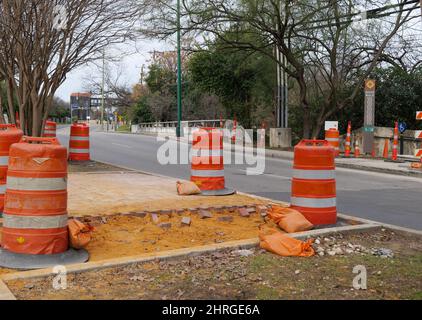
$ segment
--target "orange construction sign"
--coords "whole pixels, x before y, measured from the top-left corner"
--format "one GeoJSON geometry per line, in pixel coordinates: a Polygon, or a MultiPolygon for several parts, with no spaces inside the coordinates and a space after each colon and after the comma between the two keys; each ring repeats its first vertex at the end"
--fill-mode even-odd
{"type": "Polygon", "coordinates": [[[365,91],[375,91],[376,87],[376,81],[372,79],[369,79],[365,81],[365,91]]]}
{"type": "Polygon", "coordinates": [[[418,120],[422,120],[422,111],[417,111],[416,115],[416,119],[418,120]]]}

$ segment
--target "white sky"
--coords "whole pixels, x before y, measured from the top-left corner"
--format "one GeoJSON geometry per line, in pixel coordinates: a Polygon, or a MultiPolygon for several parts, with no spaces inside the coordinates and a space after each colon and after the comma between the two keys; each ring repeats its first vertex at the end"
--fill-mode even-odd
{"type": "MultiPolygon", "coordinates": [[[[130,87],[139,82],[142,65],[145,65],[145,72],[149,63],[150,55],[149,53],[155,50],[161,51],[166,50],[173,50],[172,45],[155,41],[139,41],[135,44],[123,44],[117,49],[123,57],[118,59],[118,63],[108,63],[110,69],[113,73],[113,69],[117,73],[117,69],[121,69],[122,73],[119,83],[130,87]]],[[[91,77],[101,80],[101,70],[102,69],[93,64],[92,64],[75,69],[69,73],[66,80],[57,91],[56,95],[68,103],[70,100],[70,94],[74,92],[82,92],[86,91],[86,78],[91,77]]],[[[110,54],[115,56],[116,50],[111,49],[106,52],[106,56],[110,54]]]]}

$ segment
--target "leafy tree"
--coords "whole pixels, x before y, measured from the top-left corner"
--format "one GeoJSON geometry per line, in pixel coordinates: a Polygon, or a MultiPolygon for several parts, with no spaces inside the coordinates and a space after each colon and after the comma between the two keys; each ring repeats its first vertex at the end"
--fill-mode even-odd
{"type": "Polygon", "coordinates": [[[148,103],[148,99],[145,95],[139,99],[139,100],[135,106],[133,112],[132,119],[134,124],[144,123],[148,122],[152,122],[155,121],[154,117],[151,111],[150,107],[148,103]]]}

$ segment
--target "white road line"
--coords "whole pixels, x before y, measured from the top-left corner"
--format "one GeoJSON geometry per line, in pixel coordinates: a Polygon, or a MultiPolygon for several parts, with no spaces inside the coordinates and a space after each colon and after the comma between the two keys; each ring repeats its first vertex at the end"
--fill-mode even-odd
{"type": "Polygon", "coordinates": [[[112,143],[112,145],[120,146],[121,147],[130,148],[131,150],[132,146],[127,145],[118,143],[112,143]]]}

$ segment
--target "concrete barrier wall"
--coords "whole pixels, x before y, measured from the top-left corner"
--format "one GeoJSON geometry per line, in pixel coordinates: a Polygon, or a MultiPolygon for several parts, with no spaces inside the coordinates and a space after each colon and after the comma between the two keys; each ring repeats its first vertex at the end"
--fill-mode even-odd
{"type": "MultiPolygon", "coordinates": [[[[382,157],[384,152],[385,140],[389,140],[389,154],[392,155],[393,144],[394,134],[394,128],[382,127],[375,127],[375,152],[377,157],[382,157]]],[[[403,135],[404,141],[404,146],[403,155],[415,156],[415,150],[419,148],[420,144],[420,140],[415,139],[415,131],[411,130],[407,130],[403,135]]],[[[357,138],[362,152],[363,138],[363,128],[355,130],[352,135],[352,152],[354,149],[354,144],[357,138]]],[[[344,151],[345,147],[345,140],[346,136],[345,135],[341,137],[341,150],[344,151]]]]}

